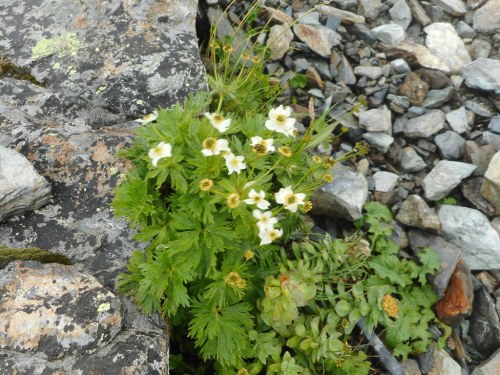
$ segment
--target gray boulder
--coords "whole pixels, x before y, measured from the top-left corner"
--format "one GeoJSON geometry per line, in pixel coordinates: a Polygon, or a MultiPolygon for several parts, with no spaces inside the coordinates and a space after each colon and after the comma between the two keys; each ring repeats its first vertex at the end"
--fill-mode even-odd
{"type": "Polygon", "coordinates": [[[467,86],[478,90],[500,92],[500,61],[498,60],[486,58],[480,58],[462,67],[461,72],[467,86]]]}
{"type": "Polygon", "coordinates": [[[452,161],[442,160],[429,172],[422,182],[422,187],[424,188],[426,200],[427,199],[435,201],[443,198],[454,188],[459,185],[462,180],[470,176],[477,167],[474,165],[466,163],[452,161]]]}

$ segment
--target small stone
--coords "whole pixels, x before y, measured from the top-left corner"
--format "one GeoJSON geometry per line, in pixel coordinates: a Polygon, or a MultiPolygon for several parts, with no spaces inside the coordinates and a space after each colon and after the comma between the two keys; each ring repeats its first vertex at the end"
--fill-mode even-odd
{"type": "Polygon", "coordinates": [[[486,4],[479,9],[474,13],[473,20],[473,28],[478,31],[484,33],[494,33],[500,31],[500,0],[488,0],[486,4]]]}
{"type": "Polygon", "coordinates": [[[456,29],[457,33],[462,39],[467,38],[472,39],[476,37],[476,33],[473,28],[463,21],[459,21],[456,26],[456,29]]]}
{"type": "Polygon", "coordinates": [[[439,70],[423,68],[420,68],[414,71],[418,74],[421,79],[428,84],[430,89],[437,90],[445,88],[452,85],[450,78],[443,72],[439,70]]]}
{"type": "Polygon", "coordinates": [[[500,134],[500,115],[499,115],[492,117],[492,118],[488,126],[488,130],[495,133],[500,134]]]}
{"type": "Polygon", "coordinates": [[[325,5],[321,5],[318,9],[321,14],[323,15],[336,17],[341,19],[342,23],[347,23],[345,24],[354,23],[365,23],[365,18],[361,16],[351,12],[339,9],[329,6],[325,5]]]}
{"type": "Polygon", "coordinates": [[[465,108],[473,112],[479,116],[486,117],[493,117],[495,111],[491,104],[480,98],[473,98],[475,99],[465,101],[465,108]]]}
{"type": "Polygon", "coordinates": [[[476,274],[476,276],[481,282],[484,287],[489,294],[494,294],[496,290],[500,287],[500,285],[496,278],[492,276],[489,272],[485,271],[483,271],[476,274]]]}
{"type": "Polygon", "coordinates": [[[427,14],[423,8],[420,4],[418,0],[408,0],[408,4],[412,12],[413,16],[417,21],[419,23],[423,26],[425,26],[431,23],[431,21],[427,14]]]}
{"type": "MultiPolygon", "coordinates": [[[[307,80],[307,87],[310,88],[322,89],[324,88],[324,84],[321,78],[321,77],[317,71],[313,66],[309,66],[306,70],[305,76],[307,80]]],[[[321,96],[323,96],[322,93],[321,96]]]]}
{"type": "Polygon", "coordinates": [[[391,111],[387,109],[386,105],[381,107],[362,112],[359,115],[359,126],[364,129],[370,132],[382,132],[389,135],[392,133],[391,111]]]}
{"type": "Polygon", "coordinates": [[[342,37],[336,32],[321,25],[315,26],[300,24],[296,24],[293,28],[294,34],[312,50],[323,57],[329,57],[332,47],[339,45],[342,39],[342,37]]]}
{"type": "Polygon", "coordinates": [[[412,147],[405,147],[403,150],[403,155],[400,162],[400,165],[403,170],[411,173],[420,171],[426,168],[427,165],[424,161],[416,152],[412,147]]]}
{"type": "MultiPolygon", "coordinates": [[[[462,67],[461,72],[467,86],[476,89],[487,91],[493,91],[500,92],[500,61],[498,60],[486,58],[480,58],[462,67]]],[[[500,4],[500,0],[496,1],[500,4]]]]}
{"type": "Polygon", "coordinates": [[[449,355],[444,349],[440,349],[435,351],[434,356],[434,364],[432,368],[427,372],[427,375],[454,375],[461,374],[461,368],[459,364],[449,356],[449,355]]]}
{"type": "Polygon", "coordinates": [[[291,30],[289,25],[285,24],[286,25],[275,25],[270,28],[269,35],[266,45],[271,51],[270,60],[279,60],[283,58],[283,57],[290,47],[290,44],[294,36],[291,30]]]}
{"type": "Polygon", "coordinates": [[[474,369],[471,375],[492,375],[498,373],[499,373],[500,365],[500,347],[492,356],[483,362],[478,366],[474,369]]]}
{"type": "Polygon", "coordinates": [[[490,356],[499,348],[500,340],[500,326],[499,317],[496,311],[495,304],[492,298],[486,290],[482,287],[475,292],[473,309],[470,320],[470,335],[477,349],[486,356],[490,356]]]}
{"type": "Polygon", "coordinates": [[[452,25],[448,23],[433,23],[425,28],[424,30],[427,34],[425,44],[433,53],[445,61],[449,68],[450,72],[459,72],[463,66],[471,62],[471,60],[463,42],[456,32],[452,25]]]}
{"type": "Polygon", "coordinates": [[[398,175],[390,172],[381,171],[374,173],[373,178],[375,182],[375,188],[374,186],[375,191],[386,193],[392,191],[397,185],[399,177],[398,175]]]}
{"type": "Polygon", "coordinates": [[[444,60],[433,53],[430,49],[426,47],[409,40],[405,40],[397,45],[396,47],[392,48],[391,53],[396,56],[404,58],[413,60],[421,66],[426,68],[439,70],[445,73],[450,73],[450,69],[448,65],[444,60]]]}
{"type": "Polygon", "coordinates": [[[436,165],[427,175],[422,182],[422,186],[425,192],[426,199],[434,201],[444,198],[452,189],[459,185],[462,180],[470,176],[476,168],[474,165],[460,162],[443,160],[436,164],[436,165]]]}
{"type": "Polygon", "coordinates": [[[440,154],[441,158],[448,159],[461,159],[464,151],[466,141],[460,135],[453,131],[446,131],[438,135],[434,139],[434,141],[438,147],[440,154]]]}
{"type": "Polygon", "coordinates": [[[376,66],[358,66],[354,68],[354,74],[358,76],[366,77],[371,80],[375,80],[379,78],[382,74],[382,70],[380,67],[376,66]]]}
{"type": "MultiPolygon", "coordinates": [[[[402,74],[403,73],[407,73],[411,72],[411,69],[406,60],[400,58],[400,59],[393,60],[390,64],[396,73],[402,74]]],[[[401,0],[399,1],[403,1],[405,0],[401,0]]]]}
{"type": "Polygon", "coordinates": [[[406,77],[404,82],[399,89],[399,93],[407,97],[412,105],[421,106],[429,89],[428,84],[421,79],[416,73],[410,72],[406,77]]]}
{"type": "Polygon", "coordinates": [[[440,131],[444,126],[445,118],[444,113],[440,110],[434,109],[429,111],[425,114],[408,120],[408,121],[404,126],[404,134],[410,138],[414,138],[418,137],[425,138],[430,136],[440,131]]]}
{"type": "Polygon", "coordinates": [[[371,33],[378,39],[385,44],[389,46],[396,46],[405,39],[406,35],[404,29],[400,25],[396,24],[385,24],[371,29],[371,33]]]}
{"type": "Polygon", "coordinates": [[[464,3],[460,0],[437,0],[437,5],[438,5],[446,12],[454,16],[463,16],[466,12],[467,10],[464,3]]]}
{"type": "Polygon", "coordinates": [[[38,173],[24,156],[11,149],[0,146],[0,222],[7,217],[17,215],[23,212],[37,209],[48,203],[51,198],[51,185],[41,176],[38,173]]]}
{"type": "Polygon", "coordinates": [[[491,145],[479,146],[473,141],[466,141],[464,152],[464,161],[476,165],[477,167],[476,172],[475,170],[474,175],[480,176],[484,176],[487,169],[490,161],[495,153],[495,148],[491,145]]]}
{"type": "MultiPolygon", "coordinates": [[[[461,251],[454,245],[444,240],[439,236],[417,229],[411,229],[409,233],[410,246],[417,255],[419,250],[425,247],[431,247],[436,253],[440,260],[440,268],[435,275],[430,276],[430,280],[437,294],[440,299],[444,297],[452,276],[456,271],[458,263],[461,258],[461,251]]],[[[473,302],[468,303],[462,303],[459,305],[469,305],[473,302]]],[[[469,276],[470,287],[472,287],[472,281],[469,276]]],[[[468,285],[463,290],[469,289],[468,285]]],[[[464,280],[462,276],[459,280],[464,280]]],[[[461,284],[468,284],[467,282],[461,284]]]]}
{"type": "Polygon", "coordinates": [[[292,25],[294,21],[294,19],[282,11],[271,7],[268,7],[264,6],[263,9],[265,10],[266,20],[270,20],[276,22],[280,24],[285,24],[292,25]]]}
{"type": "Polygon", "coordinates": [[[495,209],[492,204],[485,199],[481,196],[481,188],[484,182],[484,178],[480,177],[473,177],[464,182],[461,186],[461,190],[463,195],[475,208],[479,210],[486,215],[490,217],[495,215],[495,209]]]}
{"type": "Polygon", "coordinates": [[[405,0],[397,0],[393,7],[389,9],[389,13],[394,23],[400,25],[405,31],[412,21],[412,17],[411,10],[407,4],[405,0]]]}
{"type": "Polygon", "coordinates": [[[493,133],[488,131],[485,131],[482,135],[483,142],[494,147],[496,151],[500,151],[500,134],[493,133]]]}
{"type": "Polygon", "coordinates": [[[363,134],[363,139],[367,140],[370,145],[376,148],[380,152],[385,154],[389,150],[390,146],[395,142],[393,137],[381,132],[368,132],[363,134]]]}
{"type": "Polygon", "coordinates": [[[340,82],[344,82],[347,85],[352,85],[356,83],[356,78],[354,74],[353,70],[347,58],[343,55],[341,57],[341,61],[339,65],[339,78],[338,78],[340,82]]]}
{"type": "Polygon", "coordinates": [[[462,250],[463,254],[463,258],[467,265],[473,270],[479,270],[500,269],[500,238],[498,234],[491,226],[487,217],[479,211],[471,208],[456,206],[442,205],[438,210],[438,214],[442,227],[442,234],[444,239],[452,243],[462,250]]]}
{"type": "Polygon", "coordinates": [[[301,24],[316,25],[321,25],[319,18],[320,14],[317,12],[313,12],[307,11],[309,12],[297,12],[296,17],[297,21],[301,24]]]}
{"type": "Polygon", "coordinates": [[[452,97],[455,92],[454,86],[450,86],[446,88],[441,90],[430,90],[427,94],[422,105],[423,107],[428,108],[437,108],[442,106],[443,104],[448,102],[452,97]]]}
{"type": "Polygon", "coordinates": [[[481,189],[481,195],[495,207],[496,215],[500,214],[500,151],[493,156],[490,162],[487,170],[484,176],[484,180],[483,185],[481,189]]]}
{"type": "Polygon", "coordinates": [[[451,75],[450,78],[451,81],[456,90],[458,90],[462,85],[464,80],[463,79],[460,75],[451,75]]]}
{"type": "Polygon", "coordinates": [[[396,219],[405,225],[431,231],[439,234],[441,231],[441,225],[438,217],[434,210],[430,208],[420,196],[416,195],[410,195],[403,203],[396,217],[396,219]]]}
{"type": "Polygon", "coordinates": [[[457,326],[462,322],[464,318],[469,316],[472,310],[474,297],[474,293],[472,280],[470,270],[462,260],[459,260],[446,289],[444,297],[439,300],[436,304],[436,313],[439,319],[445,323],[452,326],[457,326]]]}
{"type": "Polygon", "coordinates": [[[323,215],[343,218],[352,221],[356,220],[362,216],[362,209],[366,201],[368,194],[368,184],[366,179],[361,173],[353,172],[347,167],[339,163],[334,166],[332,174],[334,178],[333,182],[324,185],[315,191],[311,199],[313,204],[313,212],[319,215],[323,215]]]}
{"type": "Polygon", "coordinates": [[[358,2],[358,6],[357,13],[362,15],[368,20],[374,20],[377,18],[383,7],[381,0],[359,0],[358,2]]]}
{"type": "Polygon", "coordinates": [[[387,98],[390,102],[392,104],[403,110],[401,113],[404,113],[404,110],[409,108],[410,107],[410,103],[407,97],[405,96],[399,96],[391,94],[387,94],[387,98]]]}
{"type": "Polygon", "coordinates": [[[448,123],[453,130],[459,134],[462,134],[470,130],[468,123],[466,110],[463,106],[459,108],[451,111],[446,114],[445,117],[448,123]]]}
{"type": "Polygon", "coordinates": [[[403,367],[404,375],[420,375],[422,374],[418,365],[417,361],[413,359],[407,359],[402,365],[403,367]]]}

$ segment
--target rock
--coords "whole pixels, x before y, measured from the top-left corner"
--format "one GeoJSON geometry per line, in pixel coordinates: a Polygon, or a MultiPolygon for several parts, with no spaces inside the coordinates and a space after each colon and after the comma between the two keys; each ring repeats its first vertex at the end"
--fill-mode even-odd
{"type": "Polygon", "coordinates": [[[470,334],[475,345],[479,351],[487,356],[492,355],[500,346],[500,326],[499,317],[496,311],[495,304],[492,298],[486,290],[482,287],[475,292],[473,310],[470,321],[470,334]]]}
{"type": "Polygon", "coordinates": [[[466,141],[464,153],[464,161],[475,165],[478,167],[474,173],[474,175],[480,176],[484,176],[487,169],[490,161],[495,153],[495,149],[492,145],[478,146],[475,142],[471,141],[466,141]]]}
{"type": "Polygon", "coordinates": [[[471,375],[491,375],[499,372],[500,366],[500,349],[496,350],[490,358],[483,362],[478,366],[474,369],[471,375]]]}
{"type": "Polygon", "coordinates": [[[450,78],[446,74],[439,70],[423,68],[420,68],[414,71],[418,74],[421,79],[428,84],[430,89],[437,90],[445,88],[453,85],[450,78]]]}
{"type": "Polygon", "coordinates": [[[495,133],[500,134],[500,115],[499,115],[492,117],[492,118],[488,126],[488,130],[495,133]]]}
{"type": "Polygon", "coordinates": [[[292,25],[294,21],[294,19],[284,12],[278,9],[277,9],[270,7],[264,6],[261,8],[265,10],[265,19],[274,23],[292,25]]]}
{"type": "Polygon", "coordinates": [[[462,0],[438,0],[436,4],[441,7],[444,11],[454,16],[463,16],[466,12],[467,10],[465,5],[462,0]]]}
{"type": "Polygon", "coordinates": [[[441,321],[451,326],[458,326],[464,319],[470,315],[473,307],[474,295],[474,290],[470,270],[462,260],[459,260],[446,289],[444,297],[439,300],[436,304],[436,314],[441,321]]]}
{"type": "Polygon", "coordinates": [[[482,135],[483,142],[494,147],[496,151],[500,151],[500,134],[493,133],[488,131],[485,131],[482,135]]]}
{"type": "Polygon", "coordinates": [[[421,66],[426,68],[439,70],[445,73],[450,73],[450,69],[447,63],[443,59],[439,57],[424,46],[416,43],[409,40],[405,40],[400,43],[395,47],[391,49],[391,53],[389,54],[399,57],[414,61],[421,66]]]}
{"type": "Polygon", "coordinates": [[[371,80],[375,80],[382,76],[382,70],[380,67],[376,66],[358,66],[354,68],[354,74],[358,76],[366,77],[371,80]]]}
{"type": "Polygon", "coordinates": [[[51,198],[51,185],[41,176],[38,173],[24,156],[11,149],[0,146],[0,222],[7,217],[17,215],[26,211],[38,209],[49,202],[51,198]]]}
{"type": "Polygon", "coordinates": [[[424,189],[426,199],[434,201],[444,198],[452,189],[459,185],[461,181],[471,175],[476,168],[476,166],[465,163],[453,161],[442,160],[436,164],[436,165],[427,175],[422,182],[422,186],[424,189]]]}
{"type": "MultiPolygon", "coordinates": [[[[500,92],[500,61],[486,58],[480,58],[464,66],[461,71],[463,77],[467,86],[484,91],[493,91],[500,92]]],[[[497,1],[500,5],[500,0],[497,1]]]]}
{"type": "Polygon", "coordinates": [[[359,126],[364,129],[370,132],[382,132],[389,135],[392,133],[392,127],[391,112],[385,105],[380,108],[370,109],[359,114],[359,126]]]}
{"type": "Polygon", "coordinates": [[[420,196],[416,195],[410,195],[403,203],[396,217],[396,219],[405,225],[431,231],[439,234],[441,230],[441,225],[438,217],[434,210],[430,208],[420,196]]]}
{"type": "Polygon", "coordinates": [[[434,364],[432,368],[425,374],[430,375],[454,375],[461,374],[461,368],[459,364],[452,359],[449,355],[444,349],[434,351],[434,364]]]}
{"type": "MultiPolygon", "coordinates": [[[[492,227],[496,230],[500,237],[500,216],[496,216],[491,222],[492,227]]],[[[500,301],[500,298],[499,299],[500,301]]]]}
{"type": "Polygon", "coordinates": [[[412,21],[412,17],[411,10],[407,4],[405,0],[397,0],[393,6],[393,7],[389,9],[389,13],[393,22],[401,26],[405,31],[412,21]]]}
{"type": "Polygon", "coordinates": [[[488,118],[493,117],[495,110],[491,103],[484,98],[479,97],[475,97],[470,100],[466,100],[464,104],[466,109],[482,117],[486,117],[488,118]]]}
{"type": "Polygon", "coordinates": [[[343,82],[347,85],[352,85],[356,83],[356,79],[354,73],[350,64],[347,58],[343,55],[341,57],[341,61],[339,67],[339,81],[343,82]]]}
{"type": "Polygon", "coordinates": [[[462,250],[464,260],[469,267],[473,270],[481,270],[496,269],[500,268],[500,238],[498,234],[491,226],[486,216],[477,210],[464,207],[443,205],[438,210],[438,215],[440,219],[442,227],[443,238],[452,243],[462,250]]]}
{"type": "Polygon", "coordinates": [[[332,174],[334,178],[333,182],[322,186],[314,192],[312,199],[314,214],[339,217],[352,221],[356,220],[362,216],[362,210],[368,195],[368,183],[364,176],[360,173],[353,172],[348,168],[340,164],[336,164],[333,170],[332,174]]]}
{"type": "Polygon", "coordinates": [[[485,199],[481,196],[481,188],[484,182],[484,178],[480,177],[474,177],[464,182],[461,186],[461,190],[464,197],[476,208],[488,216],[491,217],[495,215],[495,209],[492,204],[485,199]]]}
{"type": "MultiPolygon", "coordinates": [[[[409,235],[410,245],[413,251],[418,253],[419,250],[425,247],[431,247],[436,253],[440,260],[440,268],[436,274],[430,277],[431,283],[440,299],[444,297],[453,274],[456,274],[455,284],[458,284],[461,296],[460,298],[456,298],[460,300],[459,307],[452,316],[458,315],[461,311],[470,313],[472,304],[472,281],[469,273],[463,266],[457,267],[458,263],[461,258],[461,251],[457,247],[450,243],[445,241],[439,236],[435,235],[419,230],[411,229],[409,235]]],[[[448,294],[452,297],[454,287],[451,285],[448,294]]],[[[449,300],[453,300],[454,298],[449,298],[449,300]]]]}
{"type": "Polygon", "coordinates": [[[476,9],[483,5],[489,0],[467,0],[467,7],[472,10],[476,9]]]}
{"type": "Polygon", "coordinates": [[[107,290],[92,276],[78,272],[75,267],[56,264],[49,264],[13,262],[0,275],[1,290],[10,292],[2,299],[2,309],[0,313],[0,348],[22,352],[43,353],[52,361],[65,355],[78,355],[91,353],[104,346],[108,345],[122,329],[121,301],[113,294],[107,290]]]}
{"type": "Polygon", "coordinates": [[[382,42],[389,46],[396,46],[405,39],[406,35],[403,27],[397,24],[385,24],[371,29],[371,33],[378,39],[382,42]]]}
{"type": "Polygon", "coordinates": [[[453,131],[446,131],[438,135],[434,139],[434,141],[438,147],[442,159],[461,159],[464,151],[465,145],[465,139],[453,131]]]}
{"type": "Polygon", "coordinates": [[[314,26],[302,24],[296,24],[293,28],[294,33],[302,42],[306,43],[311,50],[324,57],[329,57],[332,47],[339,45],[342,39],[342,37],[336,32],[323,26],[314,26]]]}
{"type": "Polygon", "coordinates": [[[500,287],[499,283],[495,277],[491,275],[491,273],[484,271],[477,273],[476,276],[478,280],[479,278],[479,280],[483,286],[490,295],[494,294],[496,290],[500,287]]]}
{"type": "Polygon", "coordinates": [[[389,172],[382,171],[378,171],[373,175],[374,183],[374,187],[375,191],[382,192],[389,192],[393,190],[397,186],[399,175],[389,172]]]}
{"type": "Polygon", "coordinates": [[[470,131],[470,128],[468,124],[467,114],[464,106],[459,108],[451,111],[446,114],[445,117],[447,121],[450,126],[456,133],[461,134],[465,133],[466,131],[470,131]]]}
{"type": "Polygon", "coordinates": [[[421,79],[416,73],[411,72],[407,74],[404,82],[399,89],[399,93],[407,97],[412,105],[421,106],[429,89],[428,84],[421,79]]]}
{"type": "Polygon", "coordinates": [[[340,18],[342,23],[346,24],[357,23],[365,23],[365,18],[361,16],[351,12],[325,5],[319,5],[318,11],[323,15],[335,17],[340,18]]]}
{"type": "Polygon", "coordinates": [[[429,90],[422,105],[422,106],[426,108],[440,108],[443,104],[448,102],[452,97],[455,92],[454,86],[450,86],[446,88],[441,90],[429,90]]]}
{"type": "Polygon", "coordinates": [[[491,46],[489,42],[484,40],[479,39],[475,39],[472,43],[469,50],[469,53],[473,61],[478,59],[481,58],[488,58],[490,54],[491,50],[491,46]]]}
{"type": "Polygon", "coordinates": [[[374,20],[377,18],[383,7],[381,0],[359,0],[358,3],[358,8],[357,13],[362,15],[368,20],[374,20]]]}
{"type": "Polygon", "coordinates": [[[405,375],[420,375],[422,374],[419,368],[417,361],[413,359],[408,359],[402,364],[403,366],[403,370],[405,375]]]}
{"type": "Polygon", "coordinates": [[[302,24],[315,25],[322,25],[319,21],[319,15],[321,15],[317,12],[307,11],[309,12],[297,12],[296,15],[297,22],[302,24]]]}
{"type": "Polygon", "coordinates": [[[475,38],[477,34],[476,33],[473,28],[463,21],[459,21],[456,26],[456,30],[458,35],[463,39],[467,39],[465,38],[471,39],[475,38]]]}
{"type": "Polygon", "coordinates": [[[362,135],[363,139],[367,140],[370,145],[376,148],[380,152],[385,154],[393,143],[394,139],[393,137],[381,132],[367,132],[362,135]]]}
{"type": "Polygon", "coordinates": [[[424,115],[409,119],[404,126],[404,133],[407,137],[414,138],[418,137],[425,138],[430,136],[440,131],[444,127],[445,117],[443,111],[436,109],[432,109],[434,110],[430,110],[424,115]]]}
{"type": "Polygon", "coordinates": [[[460,69],[465,65],[472,62],[463,42],[458,35],[456,31],[450,23],[434,23],[424,28],[424,30],[427,34],[425,44],[434,54],[444,60],[448,66],[451,73],[460,72],[460,69]]]}
{"type": "Polygon", "coordinates": [[[412,147],[405,147],[403,150],[403,155],[400,161],[400,165],[403,170],[407,172],[417,172],[425,169],[427,165],[424,161],[416,152],[412,147]]]}
{"type": "Polygon", "coordinates": [[[288,50],[290,48],[290,44],[294,36],[288,24],[283,25],[275,25],[270,28],[268,39],[266,43],[271,52],[270,59],[273,60],[278,60],[282,58],[288,50]]]}
{"type": "MultiPolygon", "coordinates": [[[[391,66],[396,72],[397,73],[407,73],[411,72],[411,69],[407,62],[403,59],[397,59],[390,62],[391,66]]],[[[401,0],[399,1],[403,1],[405,0],[401,0]]]]}
{"type": "Polygon", "coordinates": [[[426,26],[431,23],[431,21],[427,14],[420,4],[418,0],[408,0],[408,4],[412,12],[413,16],[417,21],[419,23],[423,26],[426,26]]]}
{"type": "Polygon", "coordinates": [[[494,206],[496,215],[500,215],[500,151],[493,156],[490,162],[487,170],[484,176],[484,181],[481,190],[481,195],[494,206]]]}
{"type": "MultiPolygon", "coordinates": [[[[160,3],[149,0],[122,6],[116,3],[90,0],[84,2],[52,1],[49,7],[44,0],[3,2],[0,29],[2,37],[2,54],[10,59],[17,66],[27,69],[34,78],[45,87],[45,96],[53,95],[61,101],[57,106],[59,110],[55,113],[46,108],[40,108],[49,124],[51,115],[68,124],[84,124],[96,127],[124,122],[129,118],[139,118],[160,106],[167,107],[184,99],[188,94],[206,88],[204,79],[205,70],[200,60],[195,27],[197,1],[160,3]],[[61,113],[60,108],[66,108],[65,114],[61,113]]],[[[3,98],[17,95],[0,88],[3,98]]]]}
{"type": "Polygon", "coordinates": [[[478,31],[484,33],[494,33],[500,31],[500,0],[488,0],[486,4],[479,9],[475,11],[473,18],[473,28],[478,31]]]}

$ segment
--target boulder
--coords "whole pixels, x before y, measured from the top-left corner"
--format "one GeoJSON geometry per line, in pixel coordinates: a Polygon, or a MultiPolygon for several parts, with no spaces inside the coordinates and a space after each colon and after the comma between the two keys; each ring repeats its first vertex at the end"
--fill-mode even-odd
{"type": "Polygon", "coordinates": [[[472,88],[487,91],[491,91],[500,92],[500,61],[498,60],[486,58],[478,58],[478,59],[462,67],[461,73],[466,85],[472,88]]]}
{"type": "Polygon", "coordinates": [[[485,33],[494,33],[500,31],[500,0],[489,0],[480,8],[474,13],[473,20],[473,25],[474,29],[480,32],[485,33]]]}
{"type": "Polygon", "coordinates": [[[427,199],[435,201],[443,198],[454,188],[459,185],[461,181],[471,175],[477,167],[471,164],[452,161],[442,160],[429,172],[422,182],[422,187],[424,188],[426,200],[427,199]]]}

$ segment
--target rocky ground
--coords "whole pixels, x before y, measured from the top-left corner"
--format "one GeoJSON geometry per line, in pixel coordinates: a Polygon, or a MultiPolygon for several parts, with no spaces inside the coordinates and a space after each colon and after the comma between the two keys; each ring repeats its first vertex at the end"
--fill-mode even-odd
{"type": "MultiPolygon", "coordinates": [[[[140,315],[126,298],[116,295],[114,279],[137,246],[125,222],[114,219],[109,207],[112,191],[127,166],[113,155],[128,142],[136,123],[130,121],[150,112],[156,105],[167,106],[183,98],[188,92],[204,89],[203,70],[197,47],[194,23],[197,11],[196,1],[161,2],[144,0],[135,5],[120,2],[78,1],[25,1],[13,2],[0,0],[0,57],[7,61],[0,83],[0,245],[25,248],[34,246],[67,256],[74,266],[16,261],[0,271],[1,290],[0,374],[101,373],[159,374],[166,371],[166,344],[161,320],[140,315]]],[[[370,198],[388,204],[395,215],[396,239],[405,253],[426,245],[435,248],[443,264],[433,283],[440,299],[436,306],[438,317],[455,328],[446,351],[432,349],[390,373],[421,374],[500,374],[500,0],[438,0],[426,2],[411,0],[334,0],[320,6],[320,1],[265,0],[257,23],[271,22],[272,27],[262,42],[269,43],[272,53],[266,69],[285,82],[295,71],[307,77],[307,87],[285,90],[279,102],[292,105],[306,125],[307,101],[313,96],[318,114],[327,111],[350,130],[329,151],[337,158],[363,140],[372,146],[368,156],[335,167],[335,180],[318,191],[315,200],[317,225],[335,235],[360,215],[363,204],[370,198]],[[362,95],[367,103],[356,116],[344,117],[362,95]]],[[[198,10],[201,26],[209,18],[224,1],[206,0],[198,10]]],[[[229,19],[234,22],[250,2],[242,1],[229,9],[229,19]]]]}

